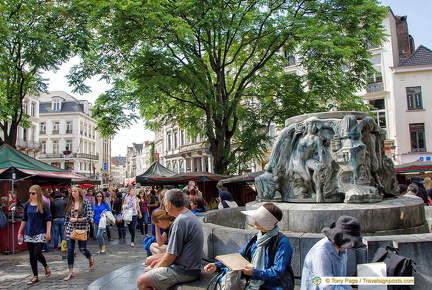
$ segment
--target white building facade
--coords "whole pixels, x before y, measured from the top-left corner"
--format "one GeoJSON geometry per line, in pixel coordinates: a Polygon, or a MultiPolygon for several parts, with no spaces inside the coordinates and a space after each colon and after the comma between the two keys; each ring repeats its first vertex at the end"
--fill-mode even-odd
{"type": "Polygon", "coordinates": [[[110,176],[111,150],[111,140],[108,138],[101,138],[96,130],[96,120],[92,118],[91,114],[92,104],[85,100],[78,100],[66,93],[61,91],[54,91],[46,94],[41,94],[39,99],[40,103],[39,110],[40,121],[39,126],[39,138],[41,150],[38,159],[52,165],[72,171],[84,176],[94,179],[100,179],[103,184],[107,184],[110,176]]]}

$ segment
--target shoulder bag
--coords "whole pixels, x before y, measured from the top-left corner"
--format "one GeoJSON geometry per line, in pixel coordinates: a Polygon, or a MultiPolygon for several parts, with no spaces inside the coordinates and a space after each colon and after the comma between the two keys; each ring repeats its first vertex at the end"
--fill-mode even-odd
{"type": "Polygon", "coordinates": [[[74,240],[82,241],[86,241],[87,239],[87,229],[83,230],[79,230],[75,228],[74,228],[71,234],[70,233],[70,238],[74,240]]]}

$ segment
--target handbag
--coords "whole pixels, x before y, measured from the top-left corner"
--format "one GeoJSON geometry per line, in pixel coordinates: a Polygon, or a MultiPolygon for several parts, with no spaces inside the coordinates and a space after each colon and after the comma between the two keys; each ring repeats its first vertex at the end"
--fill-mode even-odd
{"type": "Polygon", "coordinates": [[[75,228],[74,228],[71,234],[70,235],[70,239],[81,241],[86,241],[87,239],[87,230],[79,230],[75,228]]]}
{"type": "Polygon", "coordinates": [[[232,271],[228,270],[222,277],[220,281],[220,287],[219,289],[223,290],[227,290],[236,289],[241,290],[246,289],[249,283],[248,282],[246,278],[242,276],[242,272],[241,270],[237,271],[232,271]]]}
{"type": "Polygon", "coordinates": [[[117,214],[116,217],[116,223],[119,224],[123,223],[122,214],[117,214]]]}

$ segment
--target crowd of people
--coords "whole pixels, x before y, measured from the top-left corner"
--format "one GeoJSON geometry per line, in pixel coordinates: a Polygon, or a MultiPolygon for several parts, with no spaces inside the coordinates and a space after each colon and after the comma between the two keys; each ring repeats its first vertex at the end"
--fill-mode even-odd
{"type": "MultiPolygon", "coordinates": [[[[141,238],[152,237],[153,239],[148,252],[150,256],[145,264],[151,265],[166,253],[172,225],[175,220],[174,215],[170,214],[164,202],[168,188],[158,188],[135,186],[120,189],[116,187],[99,189],[92,187],[84,189],[79,186],[65,187],[51,191],[43,189],[38,185],[32,185],[29,190],[29,199],[22,207],[22,222],[18,232],[18,240],[26,243],[29,250],[30,263],[33,277],[28,283],[30,285],[39,282],[38,263],[39,261],[45,269],[45,278],[51,276],[51,271],[42,252],[51,251],[60,251],[62,242],[67,245],[67,252],[62,257],[67,260],[68,272],[64,280],[68,281],[75,276],[73,270],[76,257],[76,243],[80,253],[88,260],[90,271],[95,268],[94,254],[104,254],[106,250],[106,239],[112,241],[111,232],[111,224],[107,222],[107,217],[112,214],[118,233],[119,240],[125,240],[127,228],[130,236],[130,246],[135,248],[135,238],[137,230],[141,233],[141,238]],[[97,252],[92,254],[87,248],[87,238],[92,238],[96,240],[99,248],[97,252]],[[73,235],[80,230],[86,232],[86,240],[76,239],[73,235]]],[[[231,195],[226,189],[215,198],[216,204],[211,205],[205,201],[195,182],[191,181],[181,192],[183,199],[182,206],[192,214],[204,212],[210,209],[233,207],[239,206],[233,200],[231,195]]]]}
{"type": "MultiPolygon", "coordinates": [[[[143,274],[137,279],[137,288],[142,289],[166,289],[178,283],[195,280],[201,273],[202,252],[196,249],[203,249],[204,237],[202,227],[196,215],[210,209],[221,210],[228,208],[238,207],[231,194],[223,185],[218,184],[218,195],[211,207],[206,201],[193,180],[183,189],[131,187],[120,190],[116,188],[99,190],[92,188],[85,190],[78,186],[56,192],[49,196],[37,184],[29,188],[29,199],[24,205],[22,222],[18,232],[18,239],[27,243],[33,278],[27,284],[39,283],[38,262],[42,264],[46,277],[51,276],[51,270],[43,254],[43,250],[49,250],[49,240],[55,250],[59,250],[61,241],[66,240],[68,273],[64,280],[69,280],[74,277],[73,267],[76,256],[75,249],[77,242],[79,251],[88,261],[90,270],[96,269],[94,256],[87,248],[87,240],[74,237],[76,231],[88,231],[90,236],[97,240],[99,250],[94,254],[105,254],[105,234],[111,240],[109,218],[112,212],[113,222],[117,226],[119,239],[124,241],[128,229],[131,242],[130,246],[134,248],[137,229],[141,234],[148,254],[144,263],[146,267],[143,274]]],[[[224,273],[219,280],[223,289],[293,289],[294,283],[291,261],[293,250],[287,237],[279,231],[278,222],[282,220],[282,210],[276,205],[268,201],[255,210],[240,211],[245,215],[252,219],[258,232],[245,243],[238,253],[250,262],[239,271],[230,271],[220,261],[212,262],[204,267],[204,271],[211,273],[217,271],[224,273]]],[[[347,248],[357,249],[365,247],[361,240],[360,222],[351,216],[342,216],[330,226],[321,230],[325,237],[314,245],[304,259],[302,272],[301,289],[317,289],[313,281],[314,277],[347,276],[347,248]]],[[[401,194],[411,198],[422,199],[426,205],[432,198],[432,181],[426,177],[423,181],[415,176],[407,187],[400,186],[401,194]]]]}

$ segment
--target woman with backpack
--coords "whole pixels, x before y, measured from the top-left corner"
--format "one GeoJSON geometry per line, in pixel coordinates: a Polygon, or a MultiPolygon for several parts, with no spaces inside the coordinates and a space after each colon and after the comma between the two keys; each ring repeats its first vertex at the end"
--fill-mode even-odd
{"type": "MultiPolygon", "coordinates": [[[[252,218],[255,222],[255,228],[259,230],[258,234],[254,235],[249,241],[245,243],[238,253],[248,260],[254,266],[246,265],[242,271],[228,271],[225,275],[226,278],[222,278],[221,283],[222,289],[285,289],[294,289],[292,269],[290,265],[293,251],[288,238],[279,232],[279,228],[277,224],[282,218],[282,210],[271,202],[265,203],[256,210],[241,211],[242,213],[252,218]],[[233,286],[230,281],[237,281],[241,282],[233,286]],[[246,285],[241,280],[247,280],[246,285]],[[240,280],[241,274],[243,276],[240,280]]],[[[209,273],[213,273],[224,268],[221,262],[207,264],[203,269],[209,273]]]]}

